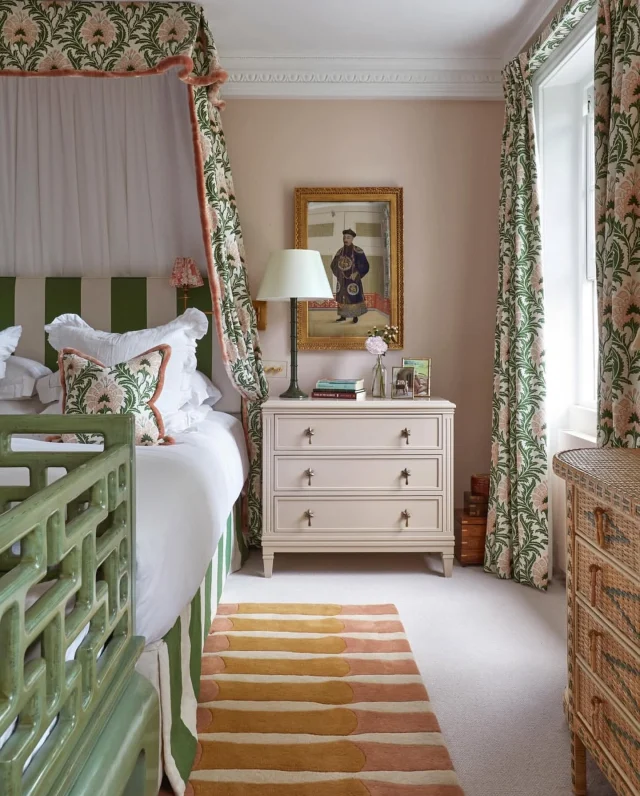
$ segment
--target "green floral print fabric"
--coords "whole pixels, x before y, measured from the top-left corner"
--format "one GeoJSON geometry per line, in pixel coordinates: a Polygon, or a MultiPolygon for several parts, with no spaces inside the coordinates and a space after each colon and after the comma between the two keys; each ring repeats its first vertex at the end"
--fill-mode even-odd
{"type": "Polygon", "coordinates": [[[599,446],[640,447],[640,9],[637,2],[600,0],[596,36],[595,98],[596,187],[596,261],[600,339],[598,442],[599,446]]]}
{"type": "Polygon", "coordinates": [[[545,590],[548,583],[548,555],[547,440],[545,414],[544,313],[540,225],[533,104],[532,75],[594,5],[596,0],[569,1],[532,47],[508,64],[503,73],[505,100],[505,120],[501,157],[501,190],[499,210],[499,278],[495,340],[490,491],[485,558],[485,571],[545,590]]]}

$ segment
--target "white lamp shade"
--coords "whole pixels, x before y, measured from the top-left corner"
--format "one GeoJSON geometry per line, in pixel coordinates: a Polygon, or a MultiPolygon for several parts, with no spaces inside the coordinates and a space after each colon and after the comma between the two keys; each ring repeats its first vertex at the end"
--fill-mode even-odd
{"type": "Polygon", "coordinates": [[[287,300],[291,298],[307,299],[331,299],[334,295],[328,280],[322,259],[318,251],[299,249],[289,249],[275,252],[271,254],[257,297],[258,300],[287,300]]]}

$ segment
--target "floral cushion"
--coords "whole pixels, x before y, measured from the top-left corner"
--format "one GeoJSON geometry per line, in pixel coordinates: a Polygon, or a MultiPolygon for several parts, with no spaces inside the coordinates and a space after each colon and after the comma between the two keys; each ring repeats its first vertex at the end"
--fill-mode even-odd
{"type": "MultiPolygon", "coordinates": [[[[135,419],[135,445],[155,445],[170,441],[165,435],[163,418],[155,405],[162,391],[166,369],[171,353],[170,345],[160,345],[125,362],[111,366],[105,366],[97,360],[73,349],[63,349],[59,356],[59,366],[63,390],[63,410],[66,415],[119,414],[133,414],[135,419]]],[[[62,442],[100,443],[101,439],[96,434],[62,434],[62,442]]]]}

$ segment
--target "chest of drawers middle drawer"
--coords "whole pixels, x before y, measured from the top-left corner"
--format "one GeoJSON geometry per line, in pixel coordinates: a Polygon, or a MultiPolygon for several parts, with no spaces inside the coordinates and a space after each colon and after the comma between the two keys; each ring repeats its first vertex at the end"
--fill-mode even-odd
{"type": "Polygon", "coordinates": [[[278,491],[292,491],[309,492],[328,490],[336,492],[369,491],[388,491],[392,492],[411,491],[441,491],[443,487],[443,455],[431,455],[418,457],[389,455],[376,457],[359,455],[337,457],[333,456],[307,454],[303,456],[276,456],[274,460],[274,489],[278,491]]]}

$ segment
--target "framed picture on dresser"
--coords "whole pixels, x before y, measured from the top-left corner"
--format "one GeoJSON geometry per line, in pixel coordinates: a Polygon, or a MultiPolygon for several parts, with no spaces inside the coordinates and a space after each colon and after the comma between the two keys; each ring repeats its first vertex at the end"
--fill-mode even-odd
{"type": "Polygon", "coordinates": [[[421,359],[403,358],[402,362],[404,366],[414,367],[414,398],[426,398],[430,397],[431,387],[431,358],[421,359]]]}
{"type": "Polygon", "coordinates": [[[369,331],[375,327],[398,326],[398,340],[390,344],[390,349],[402,349],[403,342],[403,189],[398,187],[295,188],[295,248],[319,250],[334,294],[332,298],[298,303],[298,349],[303,350],[362,350],[369,331]]]}

